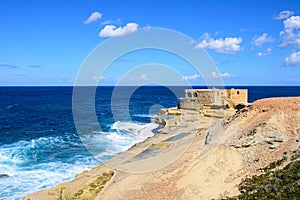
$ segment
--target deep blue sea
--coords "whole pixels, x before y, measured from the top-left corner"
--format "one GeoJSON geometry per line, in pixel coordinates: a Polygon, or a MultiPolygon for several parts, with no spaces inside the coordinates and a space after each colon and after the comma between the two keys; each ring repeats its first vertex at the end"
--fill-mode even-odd
{"type": "MultiPolygon", "coordinates": [[[[148,125],[151,121],[160,107],[170,107],[177,106],[177,97],[166,87],[140,87],[132,93],[128,102],[124,101],[128,87],[118,88],[125,93],[116,94],[117,98],[116,102],[118,111],[114,114],[111,108],[111,100],[114,87],[98,87],[94,99],[97,119],[102,131],[95,132],[87,127],[83,136],[79,136],[75,127],[72,112],[72,87],[0,87],[0,174],[6,174],[10,177],[0,177],[0,199],[20,199],[24,195],[38,190],[55,186],[59,183],[73,179],[76,174],[92,167],[127,149],[135,143],[144,139],[138,135],[139,130],[148,125]],[[86,149],[84,144],[100,145],[97,158],[86,149]],[[123,117],[122,113],[129,111],[131,119],[123,117]]],[[[300,87],[233,87],[237,88],[248,88],[248,101],[252,102],[260,98],[273,97],[300,96],[300,87]]],[[[184,97],[184,87],[174,87],[173,91],[184,97]]],[[[89,121],[84,118],[85,112],[82,116],[82,122],[89,121]]]]}

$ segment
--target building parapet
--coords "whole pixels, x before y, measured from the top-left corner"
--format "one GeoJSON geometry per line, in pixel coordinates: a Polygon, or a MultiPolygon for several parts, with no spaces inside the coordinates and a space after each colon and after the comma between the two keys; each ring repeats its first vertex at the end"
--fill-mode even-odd
{"type": "Polygon", "coordinates": [[[178,108],[182,109],[197,110],[201,110],[206,107],[225,108],[225,107],[230,108],[234,108],[238,105],[247,105],[248,103],[248,90],[246,89],[218,89],[212,88],[214,89],[186,89],[185,92],[185,96],[184,98],[180,98],[178,104],[178,108]]]}

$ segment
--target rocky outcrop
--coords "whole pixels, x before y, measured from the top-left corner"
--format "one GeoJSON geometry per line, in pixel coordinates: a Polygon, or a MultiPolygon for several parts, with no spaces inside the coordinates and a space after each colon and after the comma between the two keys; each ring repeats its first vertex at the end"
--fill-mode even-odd
{"type": "Polygon", "coordinates": [[[278,147],[284,140],[285,136],[278,130],[269,130],[268,126],[264,123],[260,123],[260,124],[254,127],[254,128],[244,135],[243,135],[237,139],[229,141],[230,145],[235,147],[236,148],[246,148],[253,147],[259,145],[264,145],[269,146],[270,149],[274,149],[278,147]]]}
{"type": "Polygon", "coordinates": [[[164,128],[165,127],[167,122],[166,123],[165,116],[169,115],[168,114],[168,110],[166,109],[161,109],[156,117],[155,116],[154,123],[155,123],[159,125],[157,129],[158,134],[159,133],[162,133],[164,128]]]}
{"type": "Polygon", "coordinates": [[[10,176],[6,174],[0,174],[0,178],[5,178],[10,176]]]}

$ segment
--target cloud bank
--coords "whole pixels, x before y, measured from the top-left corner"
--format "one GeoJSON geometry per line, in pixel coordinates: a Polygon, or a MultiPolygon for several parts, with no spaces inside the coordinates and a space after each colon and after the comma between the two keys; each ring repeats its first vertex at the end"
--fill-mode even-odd
{"type": "Polygon", "coordinates": [[[128,35],[133,33],[136,32],[139,25],[135,23],[128,23],[123,27],[117,27],[113,25],[107,25],[100,31],[99,36],[102,37],[116,37],[128,35]]]}
{"type": "Polygon", "coordinates": [[[229,37],[225,38],[213,39],[210,34],[206,33],[201,37],[201,40],[199,44],[197,44],[196,48],[202,48],[211,49],[218,53],[231,54],[240,51],[244,50],[243,49],[240,45],[240,43],[244,40],[240,37],[229,37]]]}
{"type": "Polygon", "coordinates": [[[86,25],[90,24],[97,21],[102,18],[102,14],[101,13],[96,11],[97,12],[93,12],[83,23],[86,25]]]}
{"type": "Polygon", "coordinates": [[[289,46],[293,46],[300,47],[300,16],[291,16],[291,17],[287,19],[283,22],[284,26],[284,30],[280,32],[281,42],[279,45],[280,48],[283,48],[289,46]]]}
{"type": "Polygon", "coordinates": [[[270,55],[272,52],[272,47],[267,48],[264,52],[258,52],[257,55],[258,56],[260,57],[270,55]]]}
{"type": "Polygon", "coordinates": [[[286,11],[282,11],[272,19],[276,20],[279,20],[286,19],[293,15],[295,13],[293,11],[285,10],[286,11]]]}
{"type": "Polygon", "coordinates": [[[285,60],[284,64],[287,66],[295,66],[300,64],[300,51],[296,52],[294,52],[290,54],[290,55],[285,58],[285,60]]]}
{"type": "Polygon", "coordinates": [[[252,39],[252,44],[256,46],[260,46],[260,47],[265,43],[273,43],[274,41],[274,39],[266,33],[263,33],[263,34],[259,36],[260,35],[255,35],[252,39]]]}

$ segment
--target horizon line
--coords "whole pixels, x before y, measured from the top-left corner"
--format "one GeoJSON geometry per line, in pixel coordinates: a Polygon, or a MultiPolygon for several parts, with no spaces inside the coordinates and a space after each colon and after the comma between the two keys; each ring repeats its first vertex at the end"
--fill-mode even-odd
{"type": "MultiPolygon", "coordinates": [[[[94,87],[96,86],[88,85],[0,85],[0,87],[94,87]]],[[[95,87],[189,87],[188,85],[98,85],[95,87]]],[[[263,85],[265,84],[258,85],[260,84],[255,85],[251,84],[247,85],[246,84],[244,85],[232,85],[214,86],[208,86],[211,87],[243,87],[243,86],[247,87],[251,86],[262,87],[300,87],[300,85],[277,85],[263,85]]],[[[207,85],[190,85],[190,87],[208,87],[207,85]]]]}

